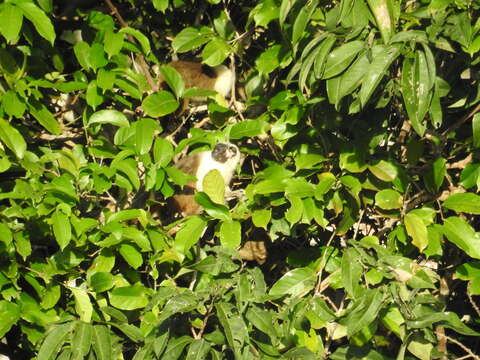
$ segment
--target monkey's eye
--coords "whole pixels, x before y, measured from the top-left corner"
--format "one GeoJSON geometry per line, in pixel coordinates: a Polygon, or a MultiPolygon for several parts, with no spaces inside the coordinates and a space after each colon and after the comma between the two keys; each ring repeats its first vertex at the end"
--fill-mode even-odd
{"type": "Polygon", "coordinates": [[[229,149],[233,154],[236,154],[237,152],[237,148],[233,146],[230,146],[229,149]]]}

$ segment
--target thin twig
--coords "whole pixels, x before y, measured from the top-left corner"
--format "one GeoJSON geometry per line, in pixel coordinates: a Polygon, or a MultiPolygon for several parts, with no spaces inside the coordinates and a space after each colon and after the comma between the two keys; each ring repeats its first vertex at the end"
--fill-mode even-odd
{"type": "Polygon", "coordinates": [[[321,292],[321,288],[322,280],[321,282],[322,274],[325,266],[326,256],[327,252],[328,254],[328,248],[333,240],[337,232],[333,231],[331,236],[327,242],[324,253],[323,252],[322,258],[320,264],[321,264],[321,268],[319,270],[317,274],[317,283],[315,289],[315,296],[318,296],[321,292]]]}
{"type": "Polygon", "coordinates": [[[439,337],[443,337],[449,341],[450,342],[457,345],[458,346],[468,354],[469,356],[470,357],[476,360],[480,360],[480,357],[474,354],[473,351],[460,342],[448,336],[437,332],[437,336],[439,337]]]}
{"type": "MultiPolygon", "coordinates": [[[[158,84],[154,82],[152,77],[148,66],[143,55],[141,54],[137,54],[137,60],[139,61],[142,71],[145,76],[147,81],[152,89],[155,91],[159,90],[158,84]]],[[[117,9],[110,0],[104,0],[107,5],[122,27],[125,28],[130,27],[127,23],[123,18],[117,9]]],[[[127,38],[131,43],[136,43],[135,38],[129,34],[127,34],[127,38]]]]}
{"type": "Polygon", "coordinates": [[[451,126],[444,131],[443,134],[445,136],[449,133],[453,131],[459,127],[465,122],[472,117],[477,113],[480,112],[480,104],[477,104],[477,105],[474,109],[464,116],[451,126]]]}
{"type": "Polygon", "coordinates": [[[467,290],[467,295],[470,302],[472,306],[476,312],[479,317],[480,315],[480,310],[476,303],[474,301],[472,297],[468,292],[467,290]]]}

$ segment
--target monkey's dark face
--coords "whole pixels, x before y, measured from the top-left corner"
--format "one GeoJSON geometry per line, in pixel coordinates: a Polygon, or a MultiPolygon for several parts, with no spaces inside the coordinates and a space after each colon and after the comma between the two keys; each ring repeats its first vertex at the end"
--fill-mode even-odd
{"type": "Polygon", "coordinates": [[[212,158],[216,161],[222,163],[224,163],[231,159],[236,158],[238,155],[238,149],[235,145],[231,144],[220,143],[216,144],[216,145],[212,151],[212,158]]]}

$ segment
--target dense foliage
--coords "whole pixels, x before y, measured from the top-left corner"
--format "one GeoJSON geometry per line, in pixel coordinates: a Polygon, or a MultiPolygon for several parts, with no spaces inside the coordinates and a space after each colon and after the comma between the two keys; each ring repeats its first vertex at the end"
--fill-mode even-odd
{"type": "Polygon", "coordinates": [[[0,6],[0,353],[15,359],[352,359],[403,359],[480,358],[480,221],[480,93],[480,3],[475,0],[237,0],[121,0],[89,1],[4,0],[0,6]],[[209,184],[196,198],[206,212],[170,223],[166,201],[191,179],[172,165],[177,154],[206,149],[225,139],[237,144],[245,157],[231,185],[245,195],[224,206],[222,181],[212,173],[209,184]],[[213,67],[224,62],[234,69],[242,89],[231,102],[199,89],[187,89],[181,76],[171,67],[162,67],[174,57],[197,60],[213,67]],[[208,105],[180,112],[183,100],[200,94],[209,95],[208,105]],[[168,86],[159,90],[157,73],[161,72],[168,86]]]}

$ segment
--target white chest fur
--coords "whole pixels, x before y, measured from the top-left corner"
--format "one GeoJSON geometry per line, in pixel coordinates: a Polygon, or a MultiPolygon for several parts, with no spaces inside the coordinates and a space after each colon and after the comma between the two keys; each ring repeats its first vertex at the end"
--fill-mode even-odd
{"type": "Polygon", "coordinates": [[[216,91],[223,96],[226,97],[231,94],[230,93],[232,86],[234,80],[232,71],[224,65],[220,65],[215,68],[216,75],[217,73],[217,78],[215,82],[214,89],[216,91]]]}
{"type": "Polygon", "coordinates": [[[228,187],[231,180],[234,172],[239,161],[239,154],[223,163],[219,162],[212,158],[212,151],[205,151],[198,154],[200,157],[199,165],[196,174],[197,181],[196,186],[197,191],[202,191],[203,186],[203,179],[207,173],[214,169],[218,170],[221,174],[225,182],[225,186],[228,187]]]}

